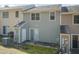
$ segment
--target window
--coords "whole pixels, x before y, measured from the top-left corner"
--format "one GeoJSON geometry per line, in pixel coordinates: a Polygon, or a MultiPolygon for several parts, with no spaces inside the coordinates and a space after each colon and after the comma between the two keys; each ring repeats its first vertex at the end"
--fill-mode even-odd
{"type": "Polygon", "coordinates": [[[6,34],[6,26],[3,26],[3,34],[6,34]]]}
{"type": "Polygon", "coordinates": [[[16,11],[15,15],[18,19],[19,15],[19,11],[16,11]]]}
{"type": "Polygon", "coordinates": [[[74,15],[74,24],[79,24],[79,15],[74,15]]]}
{"type": "Polygon", "coordinates": [[[52,12],[50,14],[50,20],[55,20],[55,14],[56,13],[52,12]]]}
{"type": "Polygon", "coordinates": [[[35,20],[35,14],[33,12],[31,15],[31,19],[34,20],[35,20]]]}
{"type": "Polygon", "coordinates": [[[36,20],[39,20],[39,13],[36,13],[36,20]]]}
{"type": "Polygon", "coordinates": [[[77,35],[72,35],[72,43],[73,47],[72,45],[73,48],[78,48],[79,46],[78,47],[78,42],[79,36],[77,35]]]}
{"type": "Polygon", "coordinates": [[[9,13],[7,12],[3,12],[3,18],[8,18],[9,17],[9,13]]]}
{"type": "Polygon", "coordinates": [[[31,20],[40,20],[40,16],[39,13],[32,13],[31,16],[31,20]]]}

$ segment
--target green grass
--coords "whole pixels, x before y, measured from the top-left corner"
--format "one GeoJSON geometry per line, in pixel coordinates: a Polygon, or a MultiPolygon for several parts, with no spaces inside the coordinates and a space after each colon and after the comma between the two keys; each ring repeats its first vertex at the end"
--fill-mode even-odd
{"type": "MultiPolygon", "coordinates": [[[[50,48],[42,46],[36,45],[28,44],[21,47],[23,48],[20,50],[30,54],[56,54],[58,50],[57,48],[52,47],[50,48]]],[[[2,37],[4,36],[0,36],[0,45],[2,41],[2,37]]]]}
{"type": "Polygon", "coordinates": [[[56,48],[51,47],[51,48],[41,46],[37,45],[32,45],[28,44],[28,45],[23,46],[22,52],[23,51],[27,53],[34,54],[56,54],[58,49],[56,48]]]}

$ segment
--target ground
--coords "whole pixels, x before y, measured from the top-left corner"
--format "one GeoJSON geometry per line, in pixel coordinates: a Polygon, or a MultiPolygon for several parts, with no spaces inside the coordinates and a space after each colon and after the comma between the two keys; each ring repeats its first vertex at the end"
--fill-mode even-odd
{"type": "Polygon", "coordinates": [[[54,47],[50,47],[41,45],[33,44],[28,44],[23,46],[22,45],[23,49],[20,51],[23,51],[27,53],[34,54],[57,54],[58,49],[54,47]]]}
{"type": "Polygon", "coordinates": [[[0,54],[25,54],[25,52],[23,52],[17,49],[13,48],[8,48],[0,45],[0,54]]]}
{"type": "Polygon", "coordinates": [[[14,44],[15,45],[8,44],[10,45],[6,45],[9,47],[4,47],[2,41],[2,36],[0,36],[0,54],[28,54],[26,53],[31,54],[56,54],[58,50],[56,47],[47,47],[43,45],[37,44],[27,44],[20,46],[20,47],[14,44]]]}
{"type": "Polygon", "coordinates": [[[25,45],[23,49],[22,48],[18,49],[9,47],[7,47],[0,45],[0,54],[56,54],[57,53],[57,49],[55,48],[51,48],[49,47],[50,48],[47,47],[35,45],[25,45]]]}

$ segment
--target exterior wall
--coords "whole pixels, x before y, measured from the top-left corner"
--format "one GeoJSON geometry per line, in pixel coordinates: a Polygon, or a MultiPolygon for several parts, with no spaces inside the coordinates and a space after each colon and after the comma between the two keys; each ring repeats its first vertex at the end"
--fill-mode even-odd
{"type": "MultiPolygon", "coordinates": [[[[29,29],[32,28],[37,28],[39,31],[39,41],[42,42],[56,43],[58,42],[59,44],[59,39],[56,37],[59,37],[60,31],[60,12],[56,12],[56,16],[54,17],[57,19],[53,20],[50,20],[49,16],[49,12],[40,12],[40,20],[35,21],[37,20],[31,20],[31,14],[29,13],[24,14],[24,19],[26,22],[27,24],[28,22],[29,29]]],[[[29,37],[28,39],[30,40],[29,37]]],[[[33,13],[34,13],[34,12],[33,11],[33,13]]],[[[29,34],[28,33],[28,35],[29,35],[29,34]]]]}
{"type": "MultiPolygon", "coordinates": [[[[13,9],[11,10],[5,10],[1,11],[1,17],[0,15],[1,20],[0,18],[1,22],[2,20],[1,25],[2,25],[1,28],[0,29],[2,30],[3,27],[2,26],[6,25],[9,26],[9,31],[14,31],[14,26],[19,23],[19,22],[23,20],[23,14],[21,10],[19,9],[13,9]],[[2,12],[5,12],[3,11],[9,12],[9,18],[3,19],[5,18],[2,18],[2,12]],[[19,11],[19,18],[16,17],[15,14],[16,11],[19,11]],[[8,20],[6,22],[6,19],[8,20]]],[[[1,31],[1,32],[2,32],[3,31],[1,31]]]]}
{"type": "Polygon", "coordinates": [[[70,30],[71,34],[78,34],[79,32],[79,25],[74,25],[72,22],[73,18],[73,14],[62,14],[61,17],[61,24],[64,25],[68,25],[70,30]]]}

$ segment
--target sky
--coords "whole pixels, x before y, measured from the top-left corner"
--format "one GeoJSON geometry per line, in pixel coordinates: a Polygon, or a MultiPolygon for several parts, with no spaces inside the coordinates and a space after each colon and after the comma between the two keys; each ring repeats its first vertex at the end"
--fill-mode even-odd
{"type": "Polygon", "coordinates": [[[30,4],[68,4],[72,5],[79,4],[79,1],[77,0],[0,0],[0,5],[13,5],[11,6],[17,5],[30,4]]]}

